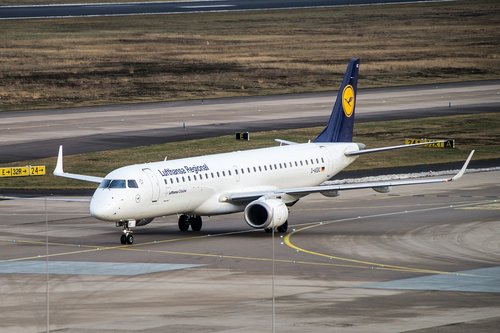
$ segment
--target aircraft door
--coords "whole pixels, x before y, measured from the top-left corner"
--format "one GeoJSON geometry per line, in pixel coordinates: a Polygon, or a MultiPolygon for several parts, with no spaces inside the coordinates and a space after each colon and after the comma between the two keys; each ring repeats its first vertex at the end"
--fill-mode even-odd
{"type": "Polygon", "coordinates": [[[326,171],[327,173],[327,177],[329,180],[332,176],[332,172],[333,168],[332,161],[330,158],[329,152],[327,148],[324,146],[320,146],[321,151],[322,151],[325,162],[326,171]]]}
{"type": "Polygon", "coordinates": [[[147,176],[151,184],[152,191],[151,196],[151,200],[153,203],[158,202],[160,194],[160,185],[159,181],[157,177],[152,170],[148,168],[145,168],[141,170],[143,170],[147,176]]]}

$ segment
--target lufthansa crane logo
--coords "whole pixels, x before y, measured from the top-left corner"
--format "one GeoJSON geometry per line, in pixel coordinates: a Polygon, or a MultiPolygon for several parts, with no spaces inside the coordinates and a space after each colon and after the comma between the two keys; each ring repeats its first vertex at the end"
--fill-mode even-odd
{"type": "Polygon", "coordinates": [[[342,104],[344,112],[346,116],[347,117],[351,117],[352,113],[353,113],[355,101],[354,90],[352,86],[351,85],[347,85],[344,89],[342,95],[342,104]]]}

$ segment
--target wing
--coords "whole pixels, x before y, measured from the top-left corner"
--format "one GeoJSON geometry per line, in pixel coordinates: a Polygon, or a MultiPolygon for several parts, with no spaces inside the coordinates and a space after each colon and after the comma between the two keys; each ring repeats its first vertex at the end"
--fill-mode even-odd
{"type": "Polygon", "coordinates": [[[354,183],[335,185],[323,185],[298,188],[289,188],[264,191],[246,192],[233,193],[225,195],[223,200],[238,203],[249,202],[264,196],[275,196],[290,195],[298,198],[312,193],[323,192],[332,192],[334,193],[338,191],[371,188],[380,192],[388,192],[392,187],[397,186],[426,184],[451,182],[457,180],[463,176],[474,153],[474,149],[469,155],[462,167],[457,174],[452,177],[444,178],[418,179],[398,180],[360,183],[354,183]]]}
{"type": "Polygon", "coordinates": [[[89,182],[100,183],[104,179],[100,177],[99,177],[77,174],[67,173],[63,171],[63,148],[62,144],[59,148],[58,157],[56,167],[53,173],[56,176],[80,180],[89,182]]]}

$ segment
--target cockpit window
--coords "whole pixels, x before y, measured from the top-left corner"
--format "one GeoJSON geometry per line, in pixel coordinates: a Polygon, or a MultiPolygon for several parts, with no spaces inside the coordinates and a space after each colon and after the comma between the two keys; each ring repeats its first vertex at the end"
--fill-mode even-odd
{"type": "Polygon", "coordinates": [[[109,188],[126,188],[126,184],[125,180],[112,180],[109,186],[109,188]]]}
{"type": "Polygon", "coordinates": [[[126,188],[128,184],[128,188],[138,188],[138,183],[134,180],[111,179],[104,179],[99,186],[99,188],[126,188]]]}
{"type": "Polygon", "coordinates": [[[110,183],[111,183],[111,180],[109,179],[104,179],[99,186],[99,188],[108,188],[110,183]]]}

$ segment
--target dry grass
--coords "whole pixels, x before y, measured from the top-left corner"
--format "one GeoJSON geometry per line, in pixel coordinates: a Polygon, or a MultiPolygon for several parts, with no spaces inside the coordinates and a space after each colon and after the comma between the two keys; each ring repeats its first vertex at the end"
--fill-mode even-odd
{"type": "Polygon", "coordinates": [[[0,21],[0,110],[205,98],[226,96],[286,93],[337,89],[339,75],[343,73],[347,60],[353,56],[361,57],[360,87],[490,79],[500,77],[500,33],[498,15],[500,3],[493,0],[479,0],[444,3],[337,8],[332,9],[147,16],[50,20],[0,21]]]}

